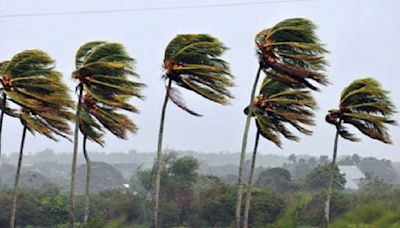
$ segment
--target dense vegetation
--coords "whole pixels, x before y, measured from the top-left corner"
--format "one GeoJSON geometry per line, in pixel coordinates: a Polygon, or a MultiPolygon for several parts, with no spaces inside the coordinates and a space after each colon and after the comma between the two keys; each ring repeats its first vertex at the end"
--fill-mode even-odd
{"type": "MultiPolygon", "coordinates": [[[[300,226],[319,227],[323,221],[323,207],[329,174],[329,167],[322,156],[319,160],[313,157],[306,159],[292,156],[281,167],[269,168],[258,166],[253,194],[253,203],[250,208],[249,225],[253,227],[296,227],[300,226]],[[301,174],[301,170],[308,170],[301,174]]],[[[163,227],[229,227],[234,219],[235,187],[235,177],[228,183],[222,174],[220,177],[210,175],[199,170],[205,165],[192,156],[169,153],[164,156],[162,167],[160,206],[160,221],[163,227]]],[[[151,219],[151,194],[153,187],[152,179],[153,169],[138,167],[135,172],[124,178],[120,171],[112,166],[104,163],[93,163],[92,193],[90,208],[91,218],[85,227],[118,227],[149,227],[151,219]],[[130,182],[129,188],[124,188],[121,184],[130,182]]],[[[386,163],[393,170],[384,174],[369,174],[360,183],[360,188],[356,191],[344,190],[345,182],[344,175],[337,172],[331,208],[332,223],[333,227],[349,227],[342,224],[363,224],[367,227],[377,224],[390,224],[394,226],[400,208],[394,203],[400,196],[400,190],[396,188],[395,180],[388,182],[384,179],[399,176],[394,170],[390,161],[359,157],[355,155],[351,157],[341,157],[338,164],[350,164],[362,167],[367,163],[371,164],[369,168],[379,170],[379,166],[386,163]]],[[[68,221],[68,185],[56,182],[57,178],[52,178],[36,172],[27,170],[21,181],[22,191],[17,216],[18,225],[36,227],[65,227],[68,221]]],[[[12,166],[3,165],[1,169],[0,218],[0,227],[8,227],[10,208],[9,201],[12,196],[11,185],[6,182],[6,173],[12,174],[12,166]]],[[[78,222],[83,223],[85,178],[83,177],[77,183],[79,191],[76,207],[78,222]]],[[[84,164],[78,168],[78,176],[85,174],[84,164]]],[[[230,174],[235,174],[235,167],[230,174]]],[[[225,168],[220,166],[221,171],[225,168]]]]}

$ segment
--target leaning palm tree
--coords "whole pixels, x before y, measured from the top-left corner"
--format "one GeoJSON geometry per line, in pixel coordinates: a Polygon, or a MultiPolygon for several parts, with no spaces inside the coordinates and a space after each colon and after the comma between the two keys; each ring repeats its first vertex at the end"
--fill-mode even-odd
{"type": "Polygon", "coordinates": [[[394,125],[397,123],[390,118],[395,112],[395,108],[389,97],[389,92],[383,89],[378,81],[373,78],[362,78],[354,81],[342,91],[340,99],[339,108],[330,110],[326,117],[327,122],[335,126],[336,130],[334,145],[333,156],[331,164],[331,171],[328,186],[327,198],[325,202],[324,215],[324,226],[327,227],[330,220],[330,205],[332,189],[334,177],[334,170],[336,166],[337,149],[339,136],[350,141],[357,141],[361,140],[352,133],[348,131],[344,124],[348,124],[358,129],[362,133],[370,138],[380,141],[384,143],[391,144],[390,136],[386,125],[394,125]]]}
{"type": "MultiPolygon", "coordinates": [[[[87,164],[87,184],[90,180],[90,161],[86,149],[86,139],[102,144],[102,137],[101,125],[114,134],[121,138],[125,138],[126,131],[136,132],[137,128],[125,115],[119,114],[116,110],[124,110],[132,112],[138,112],[137,108],[129,103],[129,99],[133,97],[143,98],[139,91],[143,84],[130,80],[127,76],[138,76],[133,70],[134,59],[128,55],[122,44],[102,41],[94,41],[84,44],[77,52],[75,60],[76,69],[72,74],[74,79],[78,81],[77,89],[78,93],[78,101],[75,120],[75,125],[73,155],[71,177],[69,220],[71,227],[75,227],[75,216],[74,212],[75,200],[74,198],[75,190],[76,167],[78,146],[79,128],[84,136],[84,153],[87,164]],[[82,120],[83,124],[79,124],[82,120]]],[[[85,216],[87,220],[89,201],[86,201],[85,210],[85,216]]],[[[86,200],[89,197],[88,184],[87,187],[86,200]]]]}
{"type": "Polygon", "coordinates": [[[45,52],[38,50],[28,50],[15,55],[2,69],[3,103],[7,99],[18,106],[20,110],[11,112],[3,104],[2,111],[19,118],[23,126],[23,130],[18,162],[15,180],[13,195],[12,208],[10,220],[10,227],[15,227],[16,221],[16,211],[19,181],[26,133],[28,129],[32,134],[39,133],[53,140],[57,140],[55,136],[61,136],[67,138],[70,131],[68,121],[73,119],[73,114],[69,110],[75,106],[68,93],[68,89],[61,80],[61,73],[55,71],[53,66],[54,62],[45,52]]]}
{"type": "MultiPolygon", "coordinates": [[[[260,135],[272,142],[280,148],[282,145],[281,136],[289,140],[298,141],[300,138],[292,133],[290,127],[295,129],[304,134],[309,135],[313,133],[304,127],[305,126],[314,125],[313,115],[317,105],[309,90],[299,90],[291,89],[280,82],[272,80],[266,77],[261,86],[260,95],[255,98],[252,104],[253,106],[253,111],[252,115],[255,119],[257,130],[251,163],[251,167],[248,182],[248,189],[245,203],[245,207],[243,223],[244,228],[248,228],[248,222],[251,198],[251,196],[253,189],[253,180],[257,151],[260,135]]],[[[248,114],[250,107],[248,106],[245,110],[245,114],[248,114]]]]}
{"type": "Polygon", "coordinates": [[[153,212],[152,223],[153,227],[158,227],[158,216],[161,168],[161,157],[163,133],[166,108],[169,99],[179,107],[191,114],[197,116],[201,115],[191,110],[186,106],[181,98],[178,89],[172,85],[182,87],[199,95],[207,99],[223,105],[228,104],[228,100],[233,97],[227,87],[233,86],[232,77],[227,63],[219,57],[228,49],[217,39],[207,34],[186,34],[176,36],[168,45],[165,52],[163,68],[164,67],[165,73],[163,77],[166,82],[166,92],[162,108],[161,117],[158,140],[157,153],[155,165],[156,174],[154,180],[153,212]]]}
{"type": "Polygon", "coordinates": [[[247,115],[243,137],[239,165],[238,184],[237,197],[235,211],[236,227],[240,228],[243,185],[243,170],[248,134],[252,112],[252,105],[261,70],[270,78],[280,82],[294,89],[309,88],[315,90],[319,90],[316,86],[312,84],[312,81],[324,85],[328,84],[328,80],[323,72],[326,63],[324,56],[326,52],[324,45],[320,43],[315,33],[316,26],[309,20],[301,18],[294,18],[285,20],[270,28],[264,30],[256,35],[255,40],[258,57],[259,66],[250,96],[249,111],[247,115]]]}

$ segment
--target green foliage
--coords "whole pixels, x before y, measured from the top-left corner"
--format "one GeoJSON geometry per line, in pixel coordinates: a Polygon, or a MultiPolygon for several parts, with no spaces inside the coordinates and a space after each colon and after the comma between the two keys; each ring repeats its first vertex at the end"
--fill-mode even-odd
{"type": "Polygon", "coordinates": [[[282,227],[289,228],[295,228],[299,227],[300,214],[304,209],[304,208],[307,204],[312,198],[311,194],[307,193],[302,193],[304,194],[299,194],[295,196],[291,200],[286,206],[277,219],[274,224],[267,226],[269,228],[278,228],[282,227]]]}
{"type": "MultiPolygon", "coordinates": [[[[197,159],[191,156],[185,156],[178,158],[176,153],[172,152],[164,155],[162,160],[161,183],[161,192],[168,192],[168,189],[175,188],[189,188],[195,184],[197,180],[198,175],[198,171],[200,163],[197,159]]],[[[151,191],[153,187],[152,185],[153,176],[155,171],[153,166],[153,169],[149,170],[139,170],[138,177],[141,182],[145,188],[149,191],[151,191]]]]}
{"type": "Polygon", "coordinates": [[[46,219],[43,219],[42,223],[44,226],[48,226],[50,227],[55,225],[56,224],[62,224],[67,222],[68,220],[68,212],[66,198],[62,196],[57,194],[58,195],[53,195],[47,196],[40,200],[39,205],[39,210],[42,215],[46,215],[46,219]]]}
{"type": "MultiPolygon", "coordinates": [[[[307,225],[320,227],[324,221],[324,209],[326,198],[326,192],[322,191],[317,193],[313,195],[311,200],[307,202],[303,209],[299,214],[299,219],[298,221],[300,225],[307,225]]],[[[332,220],[336,218],[346,212],[351,207],[351,203],[355,201],[351,194],[346,194],[342,192],[333,192],[331,196],[330,211],[330,217],[332,220]]]]}
{"type": "Polygon", "coordinates": [[[293,182],[292,184],[290,172],[285,169],[277,167],[278,168],[274,168],[268,169],[259,174],[256,184],[258,186],[262,186],[266,187],[269,191],[280,193],[290,191],[296,189],[296,187],[294,183],[293,182]]]}
{"type": "Polygon", "coordinates": [[[354,81],[342,91],[339,109],[334,109],[330,110],[326,117],[326,121],[331,124],[335,125],[339,132],[340,136],[351,141],[359,141],[359,139],[352,133],[347,130],[342,124],[348,124],[353,126],[365,135],[373,139],[386,143],[391,143],[390,137],[388,132],[387,125],[394,125],[397,123],[391,118],[395,111],[395,105],[390,101],[389,92],[383,89],[378,81],[373,78],[362,78],[354,81]]]}
{"type": "Polygon", "coordinates": [[[252,203],[250,208],[249,221],[249,226],[254,227],[265,227],[266,224],[270,224],[274,222],[285,206],[285,203],[282,198],[281,198],[276,195],[271,193],[264,189],[259,189],[255,188],[252,194],[252,203]]]}
{"type": "MultiPolygon", "coordinates": [[[[161,171],[160,207],[160,224],[163,224],[167,227],[171,227],[172,225],[183,224],[189,221],[189,215],[193,208],[194,197],[195,193],[193,187],[197,181],[198,175],[199,161],[191,156],[185,156],[178,158],[176,153],[170,153],[163,156],[161,171]],[[173,221],[167,225],[163,221],[163,216],[167,217],[167,219],[173,221]]],[[[147,191],[153,191],[153,179],[155,172],[155,167],[150,170],[140,170],[138,173],[138,177],[147,191]]]]}
{"type": "Polygon", "coordinates": [[[400,209],[397,205],[393,205],[393,203],[389,203],[384,201],[377,201],[373,202],[369,202],[365,204],[359,206],[349,211],[345,214],[339,218],[333,221],[331,225],[332,228],[342,228],[359,227],[368,228],[383,227],[394,228],[400,226],[400,209]]]}
{"type": "MultiPolygon", "coordinates": [[[[306,180],[306,186],[310,189],[328,189],[328,184],[331,170],[331,166],[332,165],[329,164],[325,165],[320,165],[313,169],[312,172],[307,175],[306,180]]],[[[339,167],[335,166],[334,172],[334,176],[333,189],[342,190],[344,189],[344,186],[346,182],[345,175],[340,173],[339,167]]]]}
{"type": "Polygon", "coordinates": [[[73,115],[70,110],[74,105],[69,93],[67,86],[61,80],[62,74],[54,69],[54,60],[46,53],[40,50],[26,50],[16,54],[11,60],[2,63],[0,75],[2,76],[1,81],[3,92],[7,97],[7,99],[18,105],[20,110],[12,110],[6,106],[5,113],[15,117],[19,117],[23,125],[33,134],[38,133],[46,136],[51,139],[56,140],[56,135],[67,138],[70,133],[68,122],[73,119],[73,115]]]}
{"type": "Polygon", "coordinates": [[[128,131],[134,133],[138,130],[136,125],[124,114],[117,111],[120,109],[138,113],[140,111],[128,102],[132,97],[144,99],[140,92],[144,84],[130,80],[129,76],[139,77],[133,70],[134,59],[128,55],[122,44],[102,41],[93,41],[85,44],[77,51],[75,63],[76,63],[76,69],[72,75],[79,83],[77,88],[83,88],[83,104],[80,117],[80,131],[91,140],[101,145],[104,143],[102,137],[105,128],[119,138],[126,139],[128,131]]]}
{"type": "MultiPolygon", "coordinates": [[[[232,77],[229,68],[228,63],[221,59],[221,55],[228,49],[217,39],[207,34],[185,34],[176,36],[167,46],[165,53],[163,66],[166,72],[164,78],[170,80],[176,85],[198,94],[209,100],[222,104],[227,104],[229,99],[233,97],[227,87],[233,86],[232,77]]],[[[176,88],[171,87],[168,92],[169,98],[179,107],[191,114],[199,116],[200,115],[187,108],[180,96],[179,92],[176,88]]]]}
{"type": "Polygon", "coordinates": [[[327,63],[323,55],[327,52],[323,44],[320,43],[315,33],[316,26],[309,20],[301,18],[291,18],[283,21],[270,28],[264,30],[257,34],[255,38],[260,67],[266,74],[270,78],[283,83],[292,88],[309,88],[314,90],[318,89],[309,81],[314,81],[320,84],[324,85],[328,84],[328,80],[323,72],[327,63]]]}
{"type": "MultiPolygon", "coordinates": [[[[282,83],[268,78],[267,76],[261,85],[260,94],[253,102],[253,112],[258,130],[263,137],[281,147],[282,143],[280,135],[289,140],[298,141],[299,137],[293,134],[288,127],[290,126],[302,133],[308,135],[312,134],[312,132],[304,127],[304,125],[309,126],[314,124],[314,114],[313,110],[317,108],[317,105],[313,97],[309,91],[303,90],[297,90],[291,89],[282,83]]],[[[244,113],[248,113],[248,108],[246,108],[244,113]]]]}

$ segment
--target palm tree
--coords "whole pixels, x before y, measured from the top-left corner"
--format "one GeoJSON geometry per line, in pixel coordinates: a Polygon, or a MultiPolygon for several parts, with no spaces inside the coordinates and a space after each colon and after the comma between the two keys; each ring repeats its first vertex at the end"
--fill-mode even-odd
{"type": "MultiPolygon", "coordinates": [[[[255,144],[251,162],[250,175],[248,181],[248,188],[245,205],[243,225],[244,228],[248,228],[248,221],[250,206],[251,196],[253,189],[253,179],[258,145],[260,135],[272,142],[276,145],[281,148],[282,144],[280,137],[280,135],[289,140],[298,141],[298,137],[292,133],[288,126],[290,126],[302,133],[308,135],[312,134],[312,132],[301,125],[314,125],[313,117],[314,115],[313,110],[315,110],[317,105],[313,97],[309,91],[305,90],[299,90],[291,89],[282,83],[268,78],[266,77],[261,86],[260,95],[254,99],[252,104],[254,108],[252,114],[255,118],[257,129],[255,144]]],[[[245,113],[248,114],[250,107],[246,107],[245,113]]]]}
{"type": "Polygon", "coordinates": [[[163,67],[165,71],[164,78],[166,82],[166,92],[162,108],[161,117],[158,140],[157,153],[155,168],[156,174],[154,180],[155,187],[153,199],[153,227],[158,227],[158,216],[161,169],[161,157],[163,133],[166,108],[169,99],[179,107],[191,114],[197,116],[201,115],[191,110],[186,106],[181,98],[178,90],[173,85],[179,86],[196,93],[201,96],[207,99],[223,105],[228,104],[228,99],[233,97],[227,88],[233,86],[232,77],[230,73],[228,64],[220,58],[227,48],[217,39],[207,34],[185,34],[183,35],[177,35],[168,45],[165,52],[164,63],[163,67]]]}
{"type": "Polygon", "coordinates": [[[330,217],[329,214],[332,189],[334,177],[334,170],[336,166],[337,149],[339,136],[350,141],[359,141],[360,139],[348,131],[344,124],[348,124],[355,127],[362,133],[370,138],[380,141],[384,143],[391,144],[390,136],[386,125],[394,125],[397,123],[390,118],[395,112],[395,108],[389,97],[389,92],[383,89],[378,81],[373,78],[363,78],[354,81],[342,91],[339,105],[339,109],[333,109],[329,111],[326,117],[327,122],[335,126],[336,130],[334,145],[333,156],[331,164],[331,170],[328,188],[327,198],[325,202],[324,215],[324,227],[328,226],[330,217]]]}
{"type": "Polygon", "coordinates": [[[249,110],[246,120],[242,143],[239,167],[237,197],[235,209],[236,228],[240,228],[243,187],[243,169],[247,144],[248,134],[252,112],[252,105],[261,70],[270,78],[280,82],[294,89],[309,88],[315,90],[319,90],[311,81],[324,85],[328,84],[328,80],[323,72],[326,63],[324,56],[326,52],[324,45],[320,43],[315,33],[316,26],[311,21],[301,18],[294,18],[282,21],[271,28],[265,29],[256,35],[255,40],[259,64],[259,68],[257,72],[250,97],[249,110]]]}
{"type": "Polygon", "coordinates": [[[71,228],[75,226],[75,219],[74,210],[75,202],[74,198],[75,190],[76,164],[78,144],[79,130],[83,133],[84,137],[83,150],[87,165],[86,193],[85,208],[85,222],[88,218],[89,206],[90,161],[86,149],[86,140],[89,139],[101,145],[104,143],[102,139],[102,127],[104,127],[119,138],[126,139],[126,135],[127,131],[136,132],[138,128],[133,123],[126,115],[118,113],[117,110],[124,110],[137,113],[138,109],[129,103],[129,99],[133,97],[144,98],[140,93],[140,89],[144,84],[130,80],[128,76],[139,77],[133,70],[134,59],[128,55],[122,44],[102,41],[94,41],[84,44],[77,52],[75,60],[76,69],[72,74],[74,79],[78,81],[77,89],[78,91],[78,103],[76,113],[73,154],[71,177],[70,202],[69,220],[71,228]]]}
{"type": "MultiPolygon", "coordinates": [[[[26,132],[28,129],[32,134],[39,133],[53,140],[57,140],[55,136],[61,136],[67,139],[70,132],[68,121],[73,119],[73,114],[69,110],[75,106],[68,93],[68,89],[61,80],[62,74],[56,71],[53,66],[54,62],[45,52],[38,50],[28,50],[15,55],[2,69],[3,103],[5,104],[4,97],[20,107],[18,113],[12,112],[13,116],[18,117],[23,125],[23,131],[16,174],[13,195],[12,208],[10,220],[10,227],[15,227],[16,221],[16,210],[18,193],[18,189],[26,132]]],[[[4,113],[10,113],[3,104],[4,113]]]]}

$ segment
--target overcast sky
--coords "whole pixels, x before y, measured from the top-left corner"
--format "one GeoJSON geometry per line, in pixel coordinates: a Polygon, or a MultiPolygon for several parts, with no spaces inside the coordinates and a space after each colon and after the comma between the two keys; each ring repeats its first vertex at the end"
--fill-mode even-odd
{"type": "MultiPolygon", "coordinates": [[[[146,97],[145,101],[132,100],[141,110],[140,115],[131,115],[134,121],[140,129],[137,135],[131,135],[127,141],[122,141],[109,134],[106,138],[106,146],[102,148],[92,143],[88,145],[89,150],[111,152],[135,149],[139,151],[155,151],[161,107],[164,95],[164,84],[161,79],[163,54],[167,44],[176,34],[191,33],[207,33],[216,36],[230,48],[224,57],[231,65],[236,85],[232,90],[235,98],[230,106],[224,107],[190,94],[184,93],[184,98],[190,107],[204,115],[200,118],[190,116],[170,103],[167,111],[164,142],[164,148],[213,152],[227,151],[232,152],[240,151],[241,142],[245,119],[242,109],[248,103],[250,90],[257,68],[253,39],[256,33],[284,19],[294,17],[304,17],[312,20],[319,27],[317,33],[330,52],[327,57],[329,62],[328,75],[332,85],[322,88],[321,93],[315,93],[320,108],[316,117],[317,126],[313,128],[315,135],[302,137],[301,143],[284,141],[284,149],[280,150],[268,141],[262,140],[260,144],[260,152],[286,155],[293,153],[314,155],[331,154],[335,129],[323,121],[327,110],[337,106],[341,89],[352,81],[361,77],[372,76],[378,79],[390,93],[395,104],[400,108],[400,73],[398,69],[400,57],[400,1],[358,0],[345,0],[339,1],[318,0],[314,1],[285,2],[265,4],[184,9],[148,10],[112,13],[24,17],[0,17],[0,60],[8,60],[15,54],[26,49],[43,49],[57,60],[57,69],[65,74],[64,81],[73,89],[75,83],[69,78],[74,67],[73,60],[76,50],[86,42],[94,40],[114,41],[123,43],[131,55],[137,59],[136,69],[141,76],[141,80],[148,86],[143,92],[146,97]]],[[[28,1],[0,0],[0,15],[85,11],[119,9],[154,8],[251,2],[255,1],[215,0],[179,0],[93,1],[71,0],[65,1],[43,0],[28,1]]],[[[391,127],[390,131],[395,145],[388,145],[362,137],[362,142],[356,143],[339,140],[339,155],[358,153],[363,155],[400,160],[400,127],[391,127]]],[[[50,148],[59,151],[70,152],[73,144],[64,140],[54,142],[42,136],[29,135],[26,141],[27,153],[50,148]]],[[[5,117],[3,152],[8,153],[17,151],[22,131],[19,121],[5,117]]],[[[248,147],[249,152],[253,145],[255,127],[253,122],[248,147]]],[[[399,121],[399,114],[394,117],[399,121]]],[[[258,0],[266,2],[274,0],[258,0]]]]}

